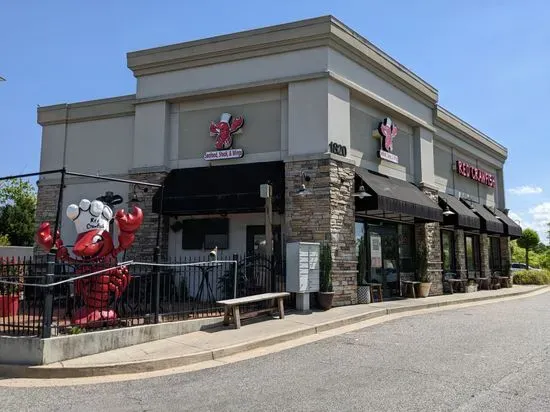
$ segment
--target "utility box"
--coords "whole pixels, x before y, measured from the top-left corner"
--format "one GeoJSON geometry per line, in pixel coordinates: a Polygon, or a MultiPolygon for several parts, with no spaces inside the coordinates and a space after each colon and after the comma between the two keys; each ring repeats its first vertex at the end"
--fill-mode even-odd
{"type": "Polygon", "coordinates": [[[320,247],[320,243],[300,242],[294,242],[286,244],[286,290],[297,294],[297,310],[309,310],[309,293],[318,292],[320,283],[319,276],[319,267],[320,247]]]}

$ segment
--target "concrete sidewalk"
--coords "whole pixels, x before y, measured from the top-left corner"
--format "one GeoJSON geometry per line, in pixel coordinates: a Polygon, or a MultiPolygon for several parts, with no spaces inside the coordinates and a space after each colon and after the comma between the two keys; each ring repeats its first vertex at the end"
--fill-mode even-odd
{"type": "Polygon", "coordinates": [[[69,378],[149,372],[172,368],[219,359],[223,357],[320,333],[370,319],[386,316],[393,314],[508,297],[530,294],[548,288],[544,286],[524,286],[514,285],[514,287],[492,291],[480,291],[473,293],[460,293],[417,299],[403,299],[365,305],[357,305],[333,308],[327,311],[314,311],[310,313],[289,312],[284,320],[261,317],[244,321],[241,330],[230,327],[218,327],[102,353],[42,366],[22,366],[0,365],[0,376],[5,377],[36,378],[69,378]]]}

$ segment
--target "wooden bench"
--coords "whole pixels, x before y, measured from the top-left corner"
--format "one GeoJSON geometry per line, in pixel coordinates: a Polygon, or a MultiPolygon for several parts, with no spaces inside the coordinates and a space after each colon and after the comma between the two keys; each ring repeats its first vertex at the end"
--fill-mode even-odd
{"type": "Polygon", "coordinates": [[[238,330],[241,326],[240,305],[264,301],[270,301],[277,300],[277,306],[270,307],[259,311],[255,311],[254,314],[272,311],[278,309],[280,319],[284,319],[284,298],[290,296],[290,293],[286,292],[279,292],[275,293],[267,293],[231,299],[219,301],[217,303],[224,306],[224,319],[223,324],[228,326],[231,322],[230,317],[238,330]]]}

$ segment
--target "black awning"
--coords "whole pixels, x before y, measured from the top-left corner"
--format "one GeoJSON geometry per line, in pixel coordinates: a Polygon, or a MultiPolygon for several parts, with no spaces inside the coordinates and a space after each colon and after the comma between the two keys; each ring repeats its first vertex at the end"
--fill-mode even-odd
{"type": "Polygon", "coordinates": [[[459,199],[452,195],[440,192],[439,195],[440,205],[444,210],[447,205],[454,214],[449,216],[444,216],[444,225],[451,225],[463,228],[476,229],[480,229],[481,224],[480,219],[473,211],[459,200],[459,199]]]}
{"type": "Polygon", "coordinates": [[[481,221],[481,230],[488,233],[503,234],[504,232],[504,226],[502,222],[490,211],[483,205],[481,204],[474,203],[470,206],[464,200],[463,203],[469,206],[473,212],[474,212],[480,217],[481,221]]]}
{"type": "MultiPolygon", "coordinates": [[[[192,215],[226,213],[244,213],[263,212],[265,207],[265,199],[260,197],[260,184],[272,183],[273,191],[273,211],[284,213],[285,171],[283,162],[265,162],[258,163],[242,164],[180,169],[173,170],[169,173],[164,182],[164,189],[162,213],[166,215],[192,215]]],[[[158,213],[160,209],[161,188],[153,197],[153,211],[158,213]]]]}
{"type": "Polygon", "coordinates": [[[522,228],[507,215],[499,209],[495,208],[495,213],[496,217],[500,219],[500,220],[504,225],[505,233],[513,239],[518,238],[522,236],[522,228]]]}
{"type": "Polygon", "coordinates": [[[443,222],[442,209],[419,189],[411,183],[397,179],[385,176],[360,168],[356,168],[356,173],[359,177],[374,195],[362,200],[357,199],[357,204],[361,206],[366,206],[367,211],[372,210],[387,212],[411,216],[416,220],[427,221],[434,221],[443,222]]]}

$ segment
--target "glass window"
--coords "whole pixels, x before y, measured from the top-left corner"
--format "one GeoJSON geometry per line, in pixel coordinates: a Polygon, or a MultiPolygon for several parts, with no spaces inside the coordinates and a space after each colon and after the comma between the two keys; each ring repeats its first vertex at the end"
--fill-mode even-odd
{"type": "Polygon", "coordinates": [[[212,249],[217,246],[220,249],[227,249],[229,241],[229,219],[191,219],[181,221],[182,235],[182,249],[200,250],[201,249],[212,249]]]}
{"type": "Polygon", "coordinates": [[[466,263],[469,277],[478,277],[480,273],[480,260],[479,235],[465,235],[466,259],[466,263]]]}
{"type": "Polygon", "coordinates": [[[408,225],[398,224],[398,244],[399,248],[400,270],[403,272],[414,272],[415,270],[413,251],[414,249],[414,233],[412,225],[408,225]]]}
{"type": "Polygon", "coordinates": [[[490,267],[492,271],[499,270],[501,270],[501,259],[500,242],[500,238],[496,237],[490,237],[490,267]]]}
{"type": "Polygon", "coordinates": [[[454,237],[454,233],[446,230],[441,230],[441,243],[442,251],[443,271],[446,272],[455,272],[455,260],[454,237]]]}

